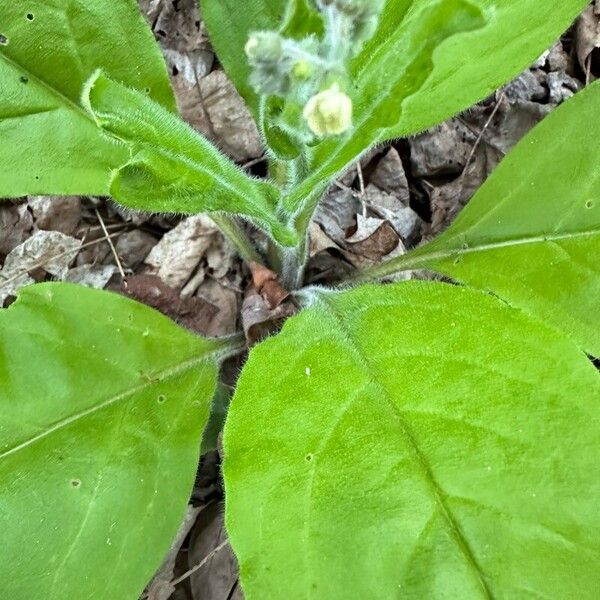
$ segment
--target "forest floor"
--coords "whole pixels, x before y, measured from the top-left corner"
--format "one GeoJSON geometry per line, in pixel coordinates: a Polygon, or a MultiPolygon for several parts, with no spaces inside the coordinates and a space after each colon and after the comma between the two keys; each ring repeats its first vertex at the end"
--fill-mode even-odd
{"type": "MultiPolygon", "coordinates": [[[[506,154],[536,124],[561,103],[600,75],[600,0],[574,26],[524,73],[481,103],[425,133],[375,149],[329,190],[311,225],[310,261],[305,282],[326,284],[338,281],[358,269],[405,252],[438,234],[453,220],[506,154]]],[[[221,336],[243,329],[253,339],[289,315],[284,305],[273,311],[261,305],[251,284],[251,273],[208,216],[187,217],[143,214],[125,210],[105,199],[84,197],[31,197],[0,204],[0,306],[9,306],[21,286],[37,281],[56,279],[124,293],[163,312],[187,327],[204,335],[221,336]]],[[[259,134],[242,101],[217,62],[204,29],[196,0],[139,0],[164,53],[183,117],[250,173],[264,175],[267,167],[259,134]]],[[[153,600],[229,600],[242,598],[234,557],[227,545],[223,524],[219,450],[214,449],[203,456],[188,515],[172,553],[145,595],[153,600]]]]}

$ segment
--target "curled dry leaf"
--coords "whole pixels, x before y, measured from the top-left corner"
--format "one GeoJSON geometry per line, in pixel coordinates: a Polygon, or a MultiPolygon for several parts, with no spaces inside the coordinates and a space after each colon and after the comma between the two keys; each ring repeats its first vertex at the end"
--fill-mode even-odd
{"type": "Polygon", "coordinates": [[[245,298],[242,305],[242,321],[244,332],[248,341],[249,345],[254,345],[263,339],[279,330],[285,321],[297,311],[295,306],[289,301],[283,303],[272,309],[262,295],[251,289],[245,298]]]}
{"type": "Polygon", "coordinates": [[[371,261],[379,261],[396,249],[400,241],[398,234],[389,222],[380,218],[364,217],[361,215],[357,215],[357,230],[351,237],[347,238],[346,242],[350,252],[362,258],[365,258],[371,261]]]}
{"type": "Polygon", "coordinates": [[[416,242],[420,236],[422,225],[422,221],[418,214],[405,202],[399,197],[394,194],[384,192],[371,183],[365,190],[365,198],[368,208],[378,217],[386,220],[391,224],[406,246],[410,246],[416,242]]]}
{"type": "Polygon", "coordinates": [[[253,262],[249,264],[252,276],[253,285],[257,293],[263,296],[269,308],[273,309],[277,307],[291,295],[283,286],[280,282],[277,274],[263,265],[253,262]]]}

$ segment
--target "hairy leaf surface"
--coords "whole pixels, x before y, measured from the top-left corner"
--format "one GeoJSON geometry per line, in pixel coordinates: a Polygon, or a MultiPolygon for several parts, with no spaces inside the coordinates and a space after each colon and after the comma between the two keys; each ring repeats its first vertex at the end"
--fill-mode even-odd
{"type": "Polygon", "coordinates": [[[561,106],[532,131],[506,158],[469,203],[449,229],[432,242],[376,270],[389,272],[397,268],[430,268],[472,285],[490,290],[517,306],[534,313],[573,336],[585,351],[600,357],[600,140],[600,83],[595,83],[561,106]]]}
{"type": "Polygon", "coordinates": [[[98,67],[102,67],[112,78],[145,92],[169,110],[175,110],[175,102],[161,54],[134,0],[30,0],[26,1],[0,0],[0,196],[10,197],[40,193],[63,194],[106,194],[110,170],[128,160],[126,149],[101,133],[79,104],[83,84],[98,67]]]}
{"type": "Polygon", "coordinates": [[[386,287],[368,286],[344,293],[318,293],[311,307],[287,322],[281,334],[255,347],[242,373],[225,428],[225,475],[228,531],[241,566],[242,583],[248,600],[302,598],[322,599],[463,598],[595,598],[600,585],[600,514],[596,508],[600,487],[600,378],[592,365],[572,342],[520,311],[478,291],[437,283],[412,282],[386,287]]]}
{"type": "Polygon", "coordinates": [[[3,536],[0,554],[1,597],[13,600],[85,598],[136,599],[159,565],[183,517],[196,472],[200,442],[216,384],[217,360],[227,348],[224,342],[209,341],[193,336],[153,310],[120,296],[65,284],[43,284],[23,289],[16,303],[0,313],[0,527],[3,536]]]}
{"type": "Polygon", "coordinates": [[[277,218],[276,209],[279,192],[273,185],[250,177],[183,121],[143,94],[113,81],[101,72],[96,72],[86,85],[82,102],[101,128],[129,145],[132,156],[129,162],[113,172],[110,184],[110,195],[122,204],[132,208],[151,211],[192,213],[205,212],[226,212],[240,215],[250,219],[268,231],[283,244],[294,243],[295,237],[277,218]]]}

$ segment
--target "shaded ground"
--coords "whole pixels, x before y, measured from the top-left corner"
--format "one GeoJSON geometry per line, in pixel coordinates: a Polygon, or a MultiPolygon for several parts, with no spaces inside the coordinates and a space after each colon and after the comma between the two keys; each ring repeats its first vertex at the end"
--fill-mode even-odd
{"type": "MultiPolygon", "coordinates": [[[[600,74],[600,6],[592,5],[576,25],[521,76],[483,102],[426,133],[379,148],[339,180],[325,198],[311,226],[311,257],[306,282],[327,284],[343,278],[360,268],[399,254],[431,238],[447,226],[514,144],[550,111],[600,74]]],[[[259,336],[264,321],[285,317],[285,311],[272,314],[249,289],[251,273],[208,217],[153,216],[128,212],[103,199],[71,197],[32,197],[0,205],[0,302],[7,307],[20,287],[34,281],[56,279],[123,292],[164,312],[187,327],[206,335],[225,335],[243,328],[259,336]]],[[[265,166],[258,132],[242,102],[218,64],[206,37],[195,0],[141,0],[142,6],[163,49],[184,118],[255,175],[264,175],[265,166]]],[[[218,450],[206,453],[199,471],[188,518],[176,546],[148,597],[158,600],[220,600],[241,598],[234,561],[223,531],[218,450]]],[[[232,380],[237,365],[229,365],[232,380]]],[[[257,244],[264,243],[256,233],[257,244]]]]}

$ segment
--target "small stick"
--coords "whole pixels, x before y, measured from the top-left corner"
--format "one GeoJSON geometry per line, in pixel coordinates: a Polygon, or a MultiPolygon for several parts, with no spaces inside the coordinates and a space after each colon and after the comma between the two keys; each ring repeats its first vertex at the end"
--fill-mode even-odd
{"type": "Polygon", "coordinates": [[[473,145],[469,154],[463,171],[460,177],[461,186],[462,186],[462,182],[466,175],[467,171],[470,166],[476,151],[480,144],[483,138],[485,132],[489,126],[496,115],[499,109],[506,93],[502,92],[496,103],[495,107],[479,133],[473,145]]]}
{"type": "Polygon", "coordinates": [[[108,243],[109,245],[122,279],[122,281],[125,280],[126,276],[119,258],[115,247],[109,234],[99,211],[96,207],[95,209],[95,213],[99,221],[103,231],[105,237],[104,238],[108,243]]]}
{"type": "Polygon", "coordinates": [[[205,565],[211,558],[221,550],[228,544],[228,540],[225,540],[211,551],[209,554],[196,565],[187,571],[179,577],[171,581],[171,585],[175,586],[179,584],[205,565]]]}
{"type": "Polygon", "coordinates": [[[356,167],[359,181],[360,195],[361,200],[363,217],[367,218],[367,205],[365,199],[365,187],[364,180],[361,163],[358,161],[356,167]]]}
{"type": "Polygon", "coordinates": [[[253,166],[262,162],[266,160],[266,157],[263,155],[259,157],[251,160],[243,164],[241,167],[244,170],[246,170],[253,166]]]}

